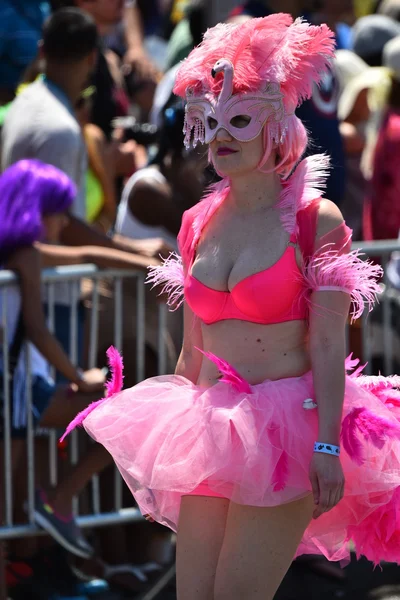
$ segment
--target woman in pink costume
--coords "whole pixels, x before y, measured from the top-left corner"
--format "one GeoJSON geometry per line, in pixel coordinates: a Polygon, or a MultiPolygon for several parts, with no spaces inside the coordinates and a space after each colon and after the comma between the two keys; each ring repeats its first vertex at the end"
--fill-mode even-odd
{"type": "Polygon", "coordinates": [[[185,141],[209,143],[210,158],[222,179],[199,204],[184,214],[179,240],[180,257],[172,256],[149,276],[152,283],[163,283],[173,305],[184,301],[185,335],[175,374],[153,378],[120,393],[114,380],[107,399],[90,407],[69,426],[81,423],[93,438],[104,445],[111,454],[144,515],[177,531],[178,597],[182,600],[271,600],[294,556],[317,552],[332,560],[348,560],[350,543],[371,561],[400,561],[400,413],[399,378],[363,377],[357,360],[345,359],[345,325],[351,303],[353,319],[362,315],[365,303],[371,308],[379,291],[380,268],[360,259],[356,252],[349,252],[351,234],[335,204],[320,198],[329,162],[323,155],[300,161],[307,143],[306,131],[294,113],[323,75],[334,50],[333,36],[327,26],[315,27],[282,14],[237,25],[220,25],[208,31],[202,44],[181,64],[174,91],[187,99],[185,141]]]}

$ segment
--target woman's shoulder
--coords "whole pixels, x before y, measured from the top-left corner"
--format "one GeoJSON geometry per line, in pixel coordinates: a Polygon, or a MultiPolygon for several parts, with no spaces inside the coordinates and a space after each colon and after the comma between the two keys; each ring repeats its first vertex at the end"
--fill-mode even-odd
{"type": "Polygon", "coordinates": [[[297,166],[288,179],[284,182],[278,205],[281,213],[282,222],[286,230],[291,234],[298,230],[299,221],[303,219],[306,210],[311,214],[320,202],[326,185],[326,181],[329,175],[329,169],[330,161],[328,156],[320,154],[305,157],[297,166]]]}
{"type": "Polygon", "coordinates": [[[168,184],[167,180],[157,167],[153,166],[148,166],[136,171],[130,178],[123,189],[120,207],[128,206],[132,213],[134,213],[139,202],[142,206],[144,202],[147,207],[154,200],[154,196],[165,196],[169,191],[165,188],[168,184]]]}
{"type": "Polygon", "coordinates": [[[329,199],[321,198],[318,204],[317,235],[317,237],[321,237],[345,223],[342,213],[336,204],[329,199]]]}
{"type": "Polygon", "coordinates": [[[151,186],[168,183],[167,179],[156,165],[149,165],[138,170],[134,173],[128,181],[125,187],[131,189],[131,192],[134,188],[139,189],[140,187],[151,186]]]}

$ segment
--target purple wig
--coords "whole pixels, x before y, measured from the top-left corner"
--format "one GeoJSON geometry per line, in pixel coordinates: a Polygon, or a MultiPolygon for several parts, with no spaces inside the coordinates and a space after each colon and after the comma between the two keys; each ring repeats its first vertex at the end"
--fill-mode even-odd
{"type": "Polygon", "coordinates": [[[7,169],[0,177],[0,257],[3,258],[18,248],[31,245],[42,238],[43,233],[42,216],[65,212],[71,205],[76,195],[76,186],[67,175],[55,167],[33,159],[27,159],[18,162],[7,169]]]}

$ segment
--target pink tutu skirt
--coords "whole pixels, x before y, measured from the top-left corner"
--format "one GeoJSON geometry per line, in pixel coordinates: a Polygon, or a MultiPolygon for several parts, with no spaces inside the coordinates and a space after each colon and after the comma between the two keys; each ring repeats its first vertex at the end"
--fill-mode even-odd
{"type": "MultiPolygon", "coordinates": [[[[206,390],[179,376],[159,376],[142,382],[134,387],[115,394],[91,407],[71,425],[82,422],[89,435],[109,451],[143,514],[149,514],[157,521],[176,531],[179,515],[181,497],[205,488],[208,495],[222,496],[240,504],[269,507],[291,502],[311,494],[309,466],[318,432],[318,414],[314,402],[312,373],[251,386],[227,366],[224,379],[206,390]]],[[[365,377],[358,370],[347,376],[343,416],[341,460],[346,479],[345,496],[335,508],[311,523],[305,533],[297,554],[322,554],[331,560],[348,560],[351,542],[358,553],[377,563],[383,560],[400,563],[400,393],[394,388],[399,386],[400,378],[365,377]]],[[[358,362],[347,359],[346,370],[354,369],[358,362]]]]}

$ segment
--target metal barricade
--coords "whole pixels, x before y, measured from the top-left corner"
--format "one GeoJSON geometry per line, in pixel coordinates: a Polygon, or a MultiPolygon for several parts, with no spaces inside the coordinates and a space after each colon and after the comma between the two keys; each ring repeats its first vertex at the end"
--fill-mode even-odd
{"type": "Polygon", "coordinates": [[[365,310],[361,320],[361,342],[362,350],[360,358],[367,364],[363,372],[369,375],[373,374],[373,360],[378,354],[382,356],[382,370],[385,375],[393,374],[395,365],[394,337],[398,333],[393,325],[394,307],[398,304],[400,310],[400,291],[393,288],[387,276],[387,267],[393,252],[400,252],[400,242],[396,240],[383,240],[370,242],[359,242],[353,243],[353,249],[359,249],[370,259],[378,258],[384,270],[384,276],[382,282],[382,292],[379,298],[379,303],[371,315],[365,310]]]}
{"type": "MultiPolygon", "coordinates": [[[[136,380],[141,381],[145,374],[145,327],[146,317],[144,277],[143,273],[130,270],[99,270],[95,265],[80,265],[44,270],[42,280],[46,293],[48,309],[48,321],[50,329],[54,331],[57,288],[59,284],[68,284],[71,311],[70,338],[70,359],[76,365],[78,356],[78,300],[80,296],[80,285],[83,278],[91,281],[88,368],[95,367],[98,352],[99,314],[99,286],[102,279],[112,282],[114,297],[114,340],[108,340],[120,349],[129,324],[123,322],[123,282],[128,279],[136,281],[136,308],[134,333],[136,341],[136,380]]],[[[0,293],[3,298],[1,315],[3,370],[3,428],[4,482],[1,489],[4,506],[4,522],[0,528],[0,540],[40,535],[45,533],[34,524],[35,468],[34,444],[35,434],[32,412],[30,353],[26,353],[27,423],[27,453],[28,471],[27,523],[15,525],[13,517],[13,485],[11,467],[12,451],[11,428],[11,401],[8,377],[9,351],[9,325],[8,304],[5,298],[10,291],[18,289],[18,279],[12,272],[0,271],[0,293]]],[[[114,511],[106,513],[101,511],[98,475],[92,478],[92,510],[90,514],[79,514],[78,501],[74,506],[79,527],[102,526],[137,521],[142,518],[137,508],[123,508],[122,498],[123,482],[115,467],[114,511]]],[[[400,295],[390,286],[385,274],[380,302],[382,309],[383,333],[384,340],[383,347],[385,371],[389,375],[393,370],[393,359],[392,301],[400,295]]],[[[352,248],[359,248],[370,258],[379,257],[385,269],[392,252],[400,250],[400,243],[396,241],[354,243],[352,248]]],[[[160,302],[158,320],[158,373],[165,374],[167,365],[167,355],[165,330],[167,326],[167,307],[160,302]]],[[[365,313],[361,320],[362,358],[367,363],[366,372],[371,373],[371,317],[365,313]]],[[[57,484],[57,444],[58,432],[52,430],[48,432],[50,446],[49,463],[49,475],[51,484],[57,484]]],[[[73,464],[78,460],[78,441],[76,431],[70,441],[70,457],[73,464]]]]}
{"type": "MultiPolygon", "coordinates": [[[[81,280],[91,281],[88,344],[88,368],[96,367],[99,348],[99,287],[104,280],[112,287],[114,312],[114,337],[108,341],[120,350],[130,328],[136,341],[136,381],[143,380],[145,373],[145,335],[146,317],[144,273],[130,270],[99,270],[95,265],[79,265],[44,270],[42,275],[43,293],[47,300],[49,329],[55,331],[57,300],[60,294],[60,283],[67,292],[70,315],[70,358],[74,365],[78,363],[78,335],[79,331],[78,304],[81,294],[81,280]],[[123,322],[123,283],[128,280],[136,284],[136,313],[131,324],[123,322]]],[[[12,433],[11,410],[13,400],[10,396],[9,376],[10,302],[19,297],[18,280],[14,273],[0,270],[0,286],[1,304],[0,327],[2,331],[3,388],[1,392],[3,396],[2,408],[3,434],[2,444],[4,461],[4,479],[0,487],[2,514],[0,525],[0,541],[39,535],[45,534],[34,522],[35,479],[35,431],[32,407],[30,351],[25,352],[26,400],[27,493],[27,519],[25,523],[15,523],[13,515],[12,433]]],[[[79,527],[96,527],[137,521],[143,519],[138,508],[123,508],[123,481],[115,466],[114,489],[114,509],[110,512],[102,512],[101,507],[98,475],[92,477],[92,510],[85,514],[79,514],[79,503],[75,498],[74,509],[79,527]]],[[[158,310],[158,322],[159,326],[157,355],[158,373],[165,374],[167,365],[166,331],[167,323],[167,306],[160,302],[158,310]]],[[[49,429],[46,433],[49,441],[49,480],[52,485],[57,484],[58,444],[59,431],[49,429]]],[[[70,458],[72,465],[79,460],[78,443],[78,433],[74,431],[69,440],[70,458]]]]}

